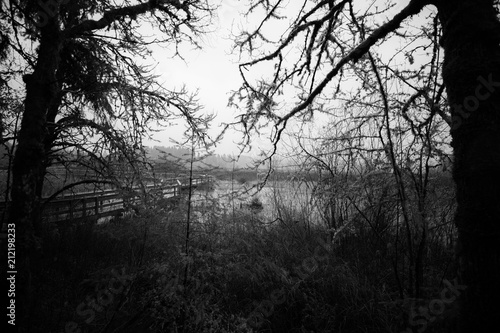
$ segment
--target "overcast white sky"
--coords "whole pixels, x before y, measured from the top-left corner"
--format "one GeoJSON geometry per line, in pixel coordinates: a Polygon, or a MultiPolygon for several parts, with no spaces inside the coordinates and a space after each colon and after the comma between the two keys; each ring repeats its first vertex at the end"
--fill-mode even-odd
{"type": "MultiPolygon", "coordinates": [[[[238,69],[238,54],[231,54],[233,43],[230,32],[237,33],[242,26],[255,25],[257,22],[249,22],[243,14],[247,3],[237,0],[222,0],[213,27],[214,31],[202,37],[201,50],[194,50],[191,46],[186,45],[180,49],[185,61],[178,58],[170,58],[166,51],[158,48],[154,53],[157,73],[161,74],[161,81],[169,88],[185,85],[191,91],[199,90],[199,103],[204,106],[205,112],[216,113],[217,117],[212,125],[213,129],[211,133],[215,137],[220,130],[220,123],[234,121],[237,111],[227,107],[228,100],[231,90],[235,90],[242,84],[238,69]]],[[[160,142],[147,141],[146,145],[161,145],[168,146],[173,145],[170,139],[180,140],[185,127],[182,125],[172,127],[167,127],[153,137],[160,142]]],[[[234,142],[241,140],[241,136],[234,132],[228,132],[223,141],[214,151],[219,154],[238,154],[238,148],[234,142]]],[[[264,135],[260,139],[255,138],[252,154],[255,155],[259,153],[258,148],[268,149],[270,147],[264,135]]],[[[401,10],[409,1],[399,1],[397,6],[393,9],[394,13],[401,10]]],[[[290,0],[288,6],[299,5],[301,1],[290,0]]],[[[272,29],[278,33],[283,33],[283,26],[272,29]]]]}
{"type": "MultiPolygon", "coordinates": [[[[154,55],[157,66],[156,70],[160,75],[166,87],[181,87],[184,83],[190,91],[199,90],[199,103],[204,106],[205,112],[218,114],[212,125],[212,133],[214,138],[221,130],[220,125],[224,122],[234,122],[238,111],[227,106],[231,91],[239,88],[242,82],[238,67],[240,61],[238,51],[233,49],[234,43],[233,36],[244,27],[255,26],[260,22],[254,19],[250,21],[244,14],[248,7],[247,1],[231,0],[222,0],[215,19],[212,32],[203,36],[200,44],[202,49],[195,49],[187,45],[180,50],[184,59],[166,57],[165,52],[158,48],[154,55]]],[[[241,140],[241,134],[233,131],[228,131],[223,140],[214,151],[218,154],[238,154],[240,148],[235,144],[241,140]]],[[[161,142],[148,141],[146,145],[172,145],[170,138],[179,140],[185,127],[181,125],[174,127],[168,127],[153,136],[161,142]]],[[[261,133],[261,137],[254,137],[252,141],[252,151],[245,154],[256,156],[262,149],[266,150],[270,149],[269,134],[261,133]]],[[[288,26],[286,22],[277,22],[268,32],[267,37],[271,36],[277,40],[288,26]]],[[[265,71],[267,65],[271,71],[273,64],[269,63],[253,69],[251,73],[245,74],[259,76],[265,71]]],[[[289,0],[287,9],[300,5],[301,1],[289,0]]]]}
{"type": "MultiPolygon", "coordinates": [[[[202,49],[193,49],[189,44],[181,48],[181,54],[185,60],[177,58],[168,58],[161,49],[157,49],[154,55],[157,65],[156,71],[161,75],[161,81],[165,83],[166,87],[181,87],[184,83],[190,91],[199,90],[199,103],[204,106],[204,111],[208,113],[216,113],[217,117],[212,125],[212,133],[214,137],[220,132],[220,123],[225,122],[233,122],[236,114],[236,110],[231,110],[227,106],[231,90],[235,90],[240,86],[241,82],[238,70],[238,56],[230,54],[233,42],[230,38],[232,25],[236,28],[241,17],[239,11],[245,8],[236,0],[223,0],[218,13],[218,18],[214,22],[214,31],[202,37],[201,45],[202,49]]],[[[180,140],[184,128],[183,124],[175,127],[169,127],[154,136],[161,143],[148,141],[147,145],[172,145],[170,138],[180,140]]],[[[216,153],[223,154],[237,153],[237,147],[233,142],[238,140],[235,133],[228,133],[223,141],[216,149],[216,153]]]]}

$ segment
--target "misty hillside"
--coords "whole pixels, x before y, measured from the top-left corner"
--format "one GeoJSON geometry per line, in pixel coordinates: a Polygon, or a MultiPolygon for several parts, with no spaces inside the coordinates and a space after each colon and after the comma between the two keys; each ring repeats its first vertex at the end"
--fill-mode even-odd
{"type": "MultiPolygon", "coordinates": [[[[206,155],[206,153],[198,153],[197,151],[195,158],[195,162],[194,164],[195,168],[201,168],[205,169],[218,168],[230,169],[234,168],[238,169],[245,168],[254,168],[254,160],[248,156],[240,156],[239,159],[233,162],[233,157],[229,155],[217,155],[219,154],[206,155]]],[[[180,165],[186,165],[190,163],[191,153],[190,149],[171,147],[156,146],[152,147],[146,147],[146,153],[148,158],[156,162],[161,162],[165,161],[178,163],[180,165]]]]}

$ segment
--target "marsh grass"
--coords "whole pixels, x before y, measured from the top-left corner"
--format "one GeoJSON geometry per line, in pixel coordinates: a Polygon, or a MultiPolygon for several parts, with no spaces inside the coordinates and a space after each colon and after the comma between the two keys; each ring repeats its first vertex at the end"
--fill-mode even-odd
{"type": "MultiPolygon", "coordinates": [[[[270,219],[258,212],[237,205],[233,211],[228,199],[219,200],[210,193],[196,197],[192,219],[192,236],[187,256],[183,246],[185,241],[186,201],[181,199],[175,208],[160,202],[154,210],[146,210],[139,216],[118,219],[99,225],[92,221],[46,226],[42,234],[43,248],[35,267],[33,293],[37,303],[25,332],[65,332],[67,324],[73,321],[82,332],[395,332],[403,331],[408,325],[409,303],[399,297],[390,254],[386,242],[393,236],[389,233],[379,240],[367,231],[333,236],[326,227],[312,221],[310,212],[285,200],[277,193],[273,198],[279,219],[270,219]],[[82,316],[82,308],[89,311],[92,299],[99,305],[99,295],[115,278],[115,271],[124,272],[128,280],[122,291],[113,295],[113,301],[105,306],[87,323],[88,316],[82,316]],[[276,290],[282,293],[282,301],[273,303],[271,296],[276,290]],[[253,325],[249,318],[257,313],[262,319],[259,325],[253,325]],[[304,269],[304,264],[315,261],[316,265],[308,271],[304,269]],[[323,249],[321,261],[317,256],[318,248],[323,249]]],[[[436,257],[428,261],[428,287],[438,286],[450,254],[437,243],[429,247],[436,257]]],[[[242,200],[252,205],[252,197],[242,200]]],[[[265,207],[270,201],[258,200],[265,207]]],[[[429,301],[436,294],[429,290],[429,301]]],[[[444,318],[439,325],[448,327],[444,318]]]]}

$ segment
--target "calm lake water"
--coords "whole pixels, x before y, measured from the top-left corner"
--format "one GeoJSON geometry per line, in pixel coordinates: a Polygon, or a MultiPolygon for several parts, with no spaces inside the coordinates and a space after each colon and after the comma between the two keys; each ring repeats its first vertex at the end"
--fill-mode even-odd
{"type": "Polygon", "coordinates": [[[308,219],[310,223],[319,222],[319,213],[318,208],[312,199],[312,188],[305,185],[287,181],[269,182],[259,191],[255,182],[243,184],[237,182],[225,181],[217,181],[215,189],[212,192],[200,191],[193,197],[195,204],[199,205],[210,200],[217,200],[220,206],[221,210],[227,213],[244,209],[256,214],[259,218],[269,222],[281,217],[282,218],[308,219]],[[254,200],[262,203],[262,209],[250,209],[250,203],[254,200]]]}

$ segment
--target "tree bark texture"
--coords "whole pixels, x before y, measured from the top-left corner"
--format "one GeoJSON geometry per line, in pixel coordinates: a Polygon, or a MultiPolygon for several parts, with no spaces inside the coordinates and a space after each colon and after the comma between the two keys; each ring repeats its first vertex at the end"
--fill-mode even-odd
{"type": "Polygon", "coordinates": [[[497,327],[500,313],[500,136],[500,25],[492,0],[464,0],[450,1],[442,0],[437,3],[439,16],[443,29],[443,37],[441,43],[445,53],[443,68],[443,79],[446,86],[453,122],[451,131],[455,162],[453,173],[457,194],[457,210],[455,218],[459,235],[457,251],[462,282],[468,288],[460,294],[460,327],[463,332],[491,332],[492,328],[497,327]]]}

